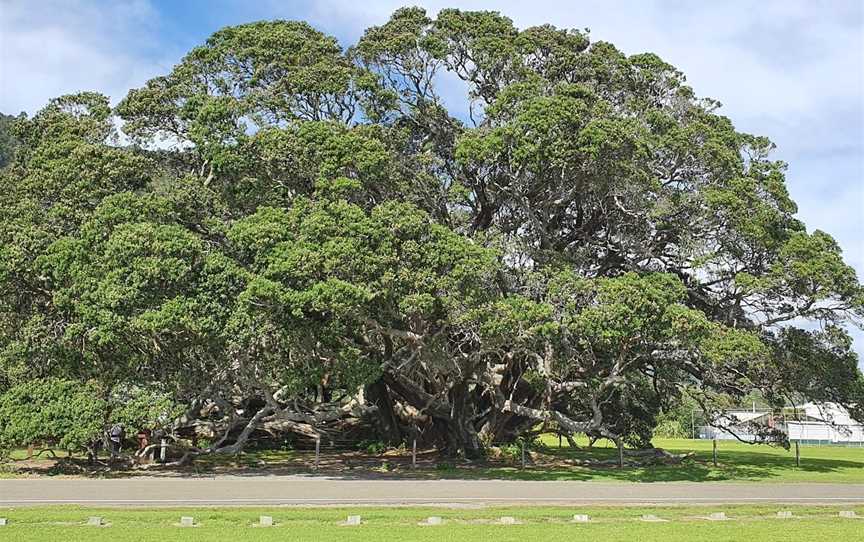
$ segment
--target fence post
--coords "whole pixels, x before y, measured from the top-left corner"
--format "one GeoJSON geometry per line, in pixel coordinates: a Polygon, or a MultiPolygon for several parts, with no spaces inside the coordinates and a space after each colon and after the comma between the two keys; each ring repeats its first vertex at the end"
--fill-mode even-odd
{"type": "Polygon", "coordinates": [[[716,436],[715,436],[712,442],[713,442],[713,465],[716,467],[718,463],[717,452],[717,440],[716,436]]]}
{"type": "Polygon", "coordinates": [[[696,433],[695,424],[695,409],[691,409],[691,439],[697,439],[698,437],[696,433]]]}
{"type": "Polygon", "coordinates": [[[315,460],[314,469],[317,471],[319,468],[320,454],[320,436],[316,436],[315,447],[315,460]]]}
{"type": "Polygon", "coordinates": [[[796,467],[800,467],[800,452],[799,441],[796,440],[795,445],[795,455],[796,467]]]}
{"type": "Polygon", "coordinates": [[[618,464],[619,468],[623,468],[624,466],[623,440],[619,439],[618,438],[617,444],[616,442],[618,449],[618,464]]]}
{"type": "Polygon", "coordinates": [[[561,449],[562,447],[562,435],[559,431],[558,438],[559,436],[559,441],[558,448],[561,449]]]}
{"type": "Polygon", "coordinates": [[[521,454],[521,464],[523,469],[526,468],[526,448],[527,442],[524,438],[522,441],[521,454]]]}

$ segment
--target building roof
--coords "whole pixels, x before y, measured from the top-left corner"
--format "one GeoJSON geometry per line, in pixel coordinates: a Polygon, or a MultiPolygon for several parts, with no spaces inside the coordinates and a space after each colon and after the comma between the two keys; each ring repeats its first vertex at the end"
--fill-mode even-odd
{"type": "Polygon", "coordinates": [[[808,403],[802,406],[802,410],[808,419],[823,421],[840,425],[858,425],[857,421],[853,420],[847,410],[840,406],[833,403],[824,403],[820,404],[814,403],[808,403]]]}
{"type": "Polygon", "coordinates": [[[734,424],[742,424],[756,422],[762,418],[768,417],[771,413],[770,411],[762,411],[740,410],[730,410],[724,412],[720,417],[721,420],[734,424]]]}

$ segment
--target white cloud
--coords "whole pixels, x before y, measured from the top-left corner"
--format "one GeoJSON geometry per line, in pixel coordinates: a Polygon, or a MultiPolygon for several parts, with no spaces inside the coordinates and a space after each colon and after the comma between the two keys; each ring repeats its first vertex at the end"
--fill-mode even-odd
{"type": "Polygon", "coordinates": [[[123,3],[101,3],[90,0],[45,1],[3,0],[0,9],[0,111],[15,114],[22,110],[32,114],[53,97],[83,90],[94,90],[109,95],[115,102],[124,96],[128,89],[139,85],[164,69],[163,63],[153,58],[169,58],[160,55],[155,34],[158,16],[147,0],[135,0],[123,3]]]}

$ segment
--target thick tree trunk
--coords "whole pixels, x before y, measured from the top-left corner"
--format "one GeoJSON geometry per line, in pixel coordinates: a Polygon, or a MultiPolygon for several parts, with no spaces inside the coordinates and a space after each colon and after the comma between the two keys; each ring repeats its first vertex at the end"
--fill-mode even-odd
{"type": "Polygon", "coordinates": [[[477,459],[485,456],[485,450],[473,423],[474,409],[470,399],[466,383],[462,382],[453,387],[450,392],[451,416],[447,425],[448,451],[455,454],[468,459],[477,459]]]}
{"type": "Polygon", "coordinates": [[[387,372],[383,378],[389,388],[421,413],[431,416],[434,438],[439,442],[439,446],[445,454],[473,459],[483,457],[485,451],[474,424],[474,409],[466,382],[460,382],[453,386],[448,393],[448,401],[427,392],[420,386],[399,373],[387,372]]]}
{"type": "Polygon", "coordinates": [[[402,442],[402,433],[398,418],[395,414],[393,400],[389,390],[382,378],[367,386],[366,394],[368,402],[377,407],[377,416],[375,416],[374,421],[381,436],[388,444],[395,445],[402,442]]]}

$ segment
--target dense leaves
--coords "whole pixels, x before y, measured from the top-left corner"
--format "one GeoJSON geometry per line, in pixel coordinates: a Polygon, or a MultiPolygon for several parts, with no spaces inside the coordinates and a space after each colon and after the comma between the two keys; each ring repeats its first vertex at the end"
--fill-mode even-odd
{"type": "Polygon", "coordinates": [[[12,161],[18,143],[13,131],[13,124],[16,118],[11,116],[0,113],[0,168],[2,168],[12,161]]]}
{"type": "Polygon", "coordinates": [[[81,383],[77,381],[49,378],[15,386],[0,396],[0,449],[7,450],[12,447],[39,443],[43,446],[76,451],[90,447],[93,441],[100,438],[104,421],[105,401],[100,398],[99,387],[92,382],[81,383]]]}

